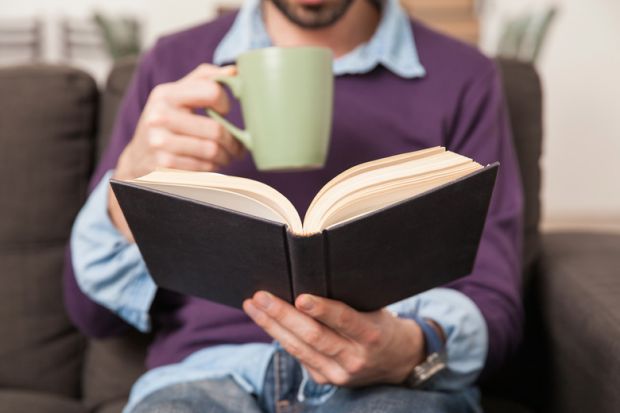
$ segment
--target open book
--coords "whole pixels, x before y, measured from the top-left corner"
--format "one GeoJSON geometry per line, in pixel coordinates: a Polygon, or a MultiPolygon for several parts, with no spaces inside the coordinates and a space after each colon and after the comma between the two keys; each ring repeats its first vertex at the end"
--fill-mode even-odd
{"type": "Polygon", "coordinates": [[[113,188],[153,278],[162,287],[236,306],[259,289],[266,289],[290,302],[303,291],[342,300],[359,309],[373,309],[468,274],[472,268],[498,165],[483,167],[470,158],[436,147],[367,162],[348,169],[328,182],[313,199],[303,222],[291,202],[276,190],[258,181],[215,173],[159,170],[133,180],[112,182],[113,188]]]}
{"type": "Polygon", "coordinates": [[[199,173],[175,170],[159,170],[129,182],[143,187],[150,188],[204,202],[288,225],[292,233],[306,235],[320,232],[324,229],[419,194],[474,172],[483,167],[471,159],[446,150],[442,146],[380,159],[355,166],[338,175],[326,184],[314,198],[308,209],[303,223],[295,208],[285,196],[269,186],[255,180],[206,172],[199,173]]]}

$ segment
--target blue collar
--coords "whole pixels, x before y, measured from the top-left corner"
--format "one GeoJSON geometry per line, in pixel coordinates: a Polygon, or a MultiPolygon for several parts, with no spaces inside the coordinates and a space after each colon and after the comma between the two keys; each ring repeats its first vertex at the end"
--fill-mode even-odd
{"type": "MultiPolygon", "coordinates": [[[[385,0],[382,15],[378,28],[369,42],[362,44],[350,52],[334,60],[334,75],[368,73],[380,64],[399,76],[405,78],[414,78],[424,76],[426,72],[419,59],[409,19],[396,0],[385,0]]],[[[239,55],[248,50],[272,46],[271,41],[263,23],[260,5],[261,0],[246,0],[239,12],[232,26],[215,50],[214,57],[214,63],[220,65],[234,62],[239,55]]]]}

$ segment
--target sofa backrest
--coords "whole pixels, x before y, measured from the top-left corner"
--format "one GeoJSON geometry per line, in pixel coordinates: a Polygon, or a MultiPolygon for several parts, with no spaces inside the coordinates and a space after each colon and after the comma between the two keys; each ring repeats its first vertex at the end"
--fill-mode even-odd
{"type": "Polygon", "coordinates": [[[0,384],[0,388],[24,388],[75,397],[79,395],[84,340],[73,327],[65,313],[62,296],[61,281],[64,253],[73,220],[85,199],[88,179],[93,167],[94,136],[98,94],[95,82],[89,75],[75,69],[61,67],[30,66],[0,69],[0,384]]]}
{"type": "Polygon", "coordinates": [[[105,150],[114,125],[115,118],[125,92],[132,78],[137,62],[136,58],[131,57],[127,57],[116,62],[109,75],[104,89],[101,94],[99,110],[99,118],[97,136],[97,161],[105,150]]]}
{"type": "Polygon", "coordinates": [[[539,163],[541,154],[543,135],[542,89],[539,77],[534,67],[529,63],[508,59],[498,59],[497,62],[501,72],[513,135],[513,141],[518,158],[521,171],[521,176],[525,197],[523,266],[524,270],[524,282],[526,289],[533,274],[535,264],[540,253],[539,227],[541,206],[540,199],[541,171],[539,163]]]}

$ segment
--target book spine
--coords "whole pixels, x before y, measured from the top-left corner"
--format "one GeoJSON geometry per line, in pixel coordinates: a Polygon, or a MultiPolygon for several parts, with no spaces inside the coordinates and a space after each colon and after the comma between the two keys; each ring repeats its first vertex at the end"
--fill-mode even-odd
{"type": "Polygon", "coordinates": [[[329,297],[327,273],[325,254],[324,234],[315,234],[311,236],[298,236],[287,232],[287,240],[291,273],[291,281],[294,298],[301,294],[306,293],[324,297],[329,297]]]}

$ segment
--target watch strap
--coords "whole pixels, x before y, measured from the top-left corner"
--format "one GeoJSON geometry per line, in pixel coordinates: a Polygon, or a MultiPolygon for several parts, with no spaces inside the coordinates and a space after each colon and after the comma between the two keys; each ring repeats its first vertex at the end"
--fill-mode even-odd
{"type": "Polygon", "coordinates": [[[422,387],[435,375],[446,368],[444,345],[443,341],[439,333],[433,325],[425,318],[409,314],[400,314],[399,317],[409,319],[415,321],[420,327],[423,333],[425,342],[426,358],[423,362],[416,366],[405,381],[405,385],[410,388],[418,388],[422,387]]]}
{"type": "Polygon", "coordinates": [[[423,318],[416,315],[414,316],[408,317],[416,322],[420,327],[424,335],[425,342],[426,354],[428,356],[434,353],[438,353],[442,350],[443,346],[443,342],[441,337],[435,328],[430,322],[423,318]]]}

